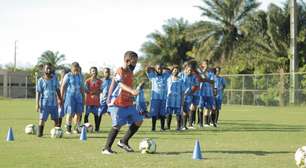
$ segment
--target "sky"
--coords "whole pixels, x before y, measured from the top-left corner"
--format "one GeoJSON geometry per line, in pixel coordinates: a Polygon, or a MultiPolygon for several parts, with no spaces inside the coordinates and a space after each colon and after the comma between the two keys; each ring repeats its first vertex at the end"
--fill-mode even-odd
{"type": "MultiPolygon", "coordinates": [[[[86,71],[92,66],[103,67],[107,66],[116,67],[120,66],[123,62],[122,58],[125,51],[130,50],[136,51],[141,56],[140,48],[143,43],[148,40],[147,35],[157,30],[161,30],[161,26],[170,18],[183,18],[187,20],[191,23],[205,19],[201,15],[201,11],[193,6],[204,4],[201,0],[0,0],[0,67],[9,64],[13,64],[14,58],[14,43],[17,39],[17,67],[29,67],[35,65],[39,56],[46,50],[58,51],[66,56],[64,63],[70,63],[77,60],[86,71]]],[[[260,8],[265,10],[270,3],[274,3],[280,5],[285,0],[258,0],[262,3],[260,8]]]]}

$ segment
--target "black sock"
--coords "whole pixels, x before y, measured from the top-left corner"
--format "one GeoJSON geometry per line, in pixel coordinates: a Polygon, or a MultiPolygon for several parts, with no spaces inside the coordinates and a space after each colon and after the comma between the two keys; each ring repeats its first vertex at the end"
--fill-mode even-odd
{"type": "Polygon", "coordinates": [[[197,117],[198,115],[197,120],[197,124],[200,124],[200,110],[202,109],[198,108],[197,109],[197,117]]]}
{"type": "Polygon", "coordinates": [[[139,127],[138,125],[137,127],[137,125],[133,123],[129,128],[125,135],[124,136],[121,140],[121,142],[125,143],[123,144],[128,144],[129,139],[138,131],[139,127]]]}
{"type": "Polygon", "coordinates": [[[84,119],[84,123],[88,123],[89,114],[85,114],[84,119]]]}
{"type": "Polygon", "coordinates": [[[213,111],[211,115],[211,121],[214,125],[215,123],[215,111],[213,111]]]}
{"type": "Polygon", "coordinates": [[[190,110],[189,122],[189,126],[192,126],[194,121],[195,116],[195,112],[193,109],[191,112],[190,110]]]}
{"type": "Polygon", "coordinates": [[[161,128],[162,130],[166,129],[164,128],[165,124],[165,116],[160,116],[160,120],[161,128]]]}
{"type": "Polygon", "coordinates": [[[72,125],[67,125],[66,128],[67,126],[67,131],[70,132],[72,131],[72,125]]]}
{"type": "Polygon", "coordinates": [[[42,137],[43,135],[44,126],[43,125],[39,125],[38,128],[37,135],[38,137],[42,137]]]}
{"type": "Polygon", "coordinates": [[[155,131],[156,129],[156,122],[157,118],[158,117],[154,116],[152,118],[152,131],[155,131]]]}
{"type": "Polygon", "coordinates": [[[177,128],[177,130],[181,128],[181,122],[182,118],[179,114],[179,116],[176,116],[177,124],[176,130],[177,128]]]}
{"type": "Polygon", "coordinates": [[[95,131],[99,131],[99,125],[100,127],[99,120],[99,116],[95,115],[94,117],[95,123],[95,131]]]}
{"type": "Polygon", "coordinates": [[[199,125],[202,126],[203,126],[203,109],[202,109],[200,110],[199,111],[199,116],[198,114],[199,121],[199,125]]]}
{"type": "Polygon", "coordinates": [[[116,129],[112,127],[109,133],[107,141],[105,145],[104,149],[106,149],[110,150],[113,143],[115,139],[119,132],[119,129],[116,129]]]}
{"type": "Polygon", "coordinates": [[[216,125],[218,123],[219,115],[219,110],[216,110],[216,125]]]}
{"type": "Polygon", "coordinates": [[[62,126],[62,118],[59,118],[58,121],[59,128],[60,127],[62,126]]]}
{"type": "Polygon", "coordinates": [[[170,113],[169,116],[167,118],[167,129],[171,130],[170,129],[171,125],[172,115],[170,113]]]}
{"type": "Polygon", "coordinates": [[[186,127],[188,118],[188,115],[186,114],[184,115],[183,116],[183,127],[186,127]]]}

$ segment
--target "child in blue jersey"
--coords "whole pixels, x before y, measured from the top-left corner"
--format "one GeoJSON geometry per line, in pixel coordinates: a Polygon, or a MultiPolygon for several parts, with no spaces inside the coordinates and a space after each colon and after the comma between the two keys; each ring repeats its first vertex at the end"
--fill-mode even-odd
{"type": "Polygon", "coordinates": [[[200,127],[203,127],[203,110],[204,112],[204,127],[209,127],[210,122],[211,118],[211,113],[214,107],[214,93],[213,95],[214,87],[214,82],[215,76],[213,72],[209,69],[208,64],[209,63],[208,60],[204,60],[201,65],[201,68],[203,81],[201,84],[200,91],[201,89],[201,99],[199,105],[199,121],[200,127]]]}
{"type": "Polygon", "coordinates": [[[139,93],[136,97],[136,109],[139,113],[140,114],[143,116],[146,116],[147,114],[147,108],[144,92],[144,88],[145,82],[143,81],[138,85],[137,89],[139,93]]]}
{"type": "MultiPolygon", "coordinates": [[[[98,117],[99,115],[98,121],[98,125],[100,126],[102,118],[102,114],[103,115],[108,112],[108,108],[107,101],[106,102],[108,95],[109,88],[110,86],[112,81],[110,77],[110,68],[107,67],[103,69],[103,74],[104,78],[102,80],[101,90],[100,97],[100,106],[98,110],[98,117]]],[[[95,131],[98,132],[99,132],[99,128],[95,131]]]]}
{"type": "Polygon", "coordinates": [[[183,113],[183,123],[182,121],[183,126],[183,130],[189,129],[187,127],[187,123],[189,117],[189,119],[191,118],[190,113],[190,109],[192,104],[194,100],[194,98],[193,96],[195,92],[198,88],[199,83],[197,81],[196,77],[193,73],[194,70],[193,69],[192,65],[188,63],[187,62],[184,66],[184,72],[180,73],[179,76],[183,82],[184,88],[184,94],[183,113]]]}
{"type": "Polygon", "coordinates": [[[75,128],[75,132],[80,133],[80,128],[81,116],[83,111],[84,101],[84,80],[80,70],[81,70],[79,65],[77,62],[73,62],[71,66],[71,72],[67,73],[64,77],[63,81],[61,85],[61,95],[65,95],[64,100],[64,109],[66,116],[66,125],[67,129],[66,133],[71,135],[72,131],[72,120],[74,116],[76,117],[75,122],[76,123],[75,128]]]}
{"type": "MultiPolygon", "coordinates": [[[[58,109],[59,124],[58,124],[60,128],[62,124],[62,120],[65,115],[64,108],[63,106],[59,106],[58,109]]],[[[62,69],[60,73],[60,82],[59,84],[61,85],[65,75],[70,71],[66,69],[62,69]]],[[[62,95],[62,97],[65,97],[65,95],[62,95]]]]}
{"type": "Polygon", "coordinates": [[[162,64],[159,64],[154,67],[156,68],[150,67],[147,68],[147,76],[151,82],[152,86],[151,90],[151,94],[150,113],[152,117],[152,129],[150,130],[155,131],[156,129],[156,121],[159,117],[161,125],[161,131],[165,130],[164,124],[165,125],[166,112],[166,108],[167,88],[167,79],[170,77],[171,73],[168,69],[164,68],[162,64]]]}
{"type": "Polygon", "coordinates": [[[58,105],[62,106],[62,101],[60,92],[59,87],[58,81],[56,77],[52,75],[52,68],[51,64],[47,64],[45,65],[44,66],[44,75],[38,80],[36,88],[36,111],[40,113],[38,130],[37,135],[38,137],[42,137],[43,135],[44,126],[45,122],[48,118],[49,114],[50,114],[55,126],[58,126],[58,105]]]}
{"type": "Polygon", "coordinates": [[[215,116],[216,114],[214,122],[216,124],[218,123],[219,115],[221,109],[223,96],[224,90],[226,86],[226,82],[224,78],[221,75],[220,77],[221,68],[219,67],[216,68],[215,86],[215,103],[216,107],[215,111],[216,109],[215,116]]]}
{"type": "Polygon", "coordinates": [[[179,71],[179,66],[175,65],[172,68],[172,73],[171,77],[168,78],[167,83],[167,95],[166,108],[168,116],[167,119],[167,129],[171,130],[170,129],[172,117],[172,114],[175,114],[176,116],[177,125],[176,129],[178,132],[181,128],[181,124],[182,118],[181,119],[182,112],[182,108],[184,97],[184,84],[182,80],[180,79],[178,75],[180,70],[179,71]]]}

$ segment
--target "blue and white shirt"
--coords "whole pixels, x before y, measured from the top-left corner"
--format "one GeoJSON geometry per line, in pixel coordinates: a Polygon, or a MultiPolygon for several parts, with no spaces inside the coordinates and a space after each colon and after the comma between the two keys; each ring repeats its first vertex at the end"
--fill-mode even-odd
{"type": "Polygon", "coordinates": [[[151,100],[166,100],[167,98],[167,79],[171,76],[171,72],[169,71],[164,72],[160,75],[159,75],[153,70],[149,70],[151,71],[147,72],[147,75],[152,84],[151,95],[151,100]]]}
{"type": "Polygon", "coordinates": [[[85,89],[84,83],[84,79],[82,74],[80,74],[74,75],[73,73],[69,72],[64,76],[63,83],[64,84],[66,88],[65,97],[68,98],[69,98],[73,96],[78,102],[82,102],[83,100],[82,93],[81,91],[85,89]]]}
{"type": "Polygon", "coordinates": [[[36,88],[36,92],[40,93],[41,94],[40,99],[40,106],[48,106],[57,107],[57,90],[59,89],[59,85],[58,81],[56,77],[51,77],[51,79],[47,80],[42,77],[38,80],[36,88]]]}
{"type": "Polygon", "coordinates": [[[107,78],[109,79],[104,78],[103,81],[102,85],[101,86],[100,100],[100,104],[104,104],[108,103],[106,102],[108,97],[109,88],[111,84],[112,80],[111,78],[107,78]]]}
{"type": "Polygon", "coordinates": [[[136,108],[138,112],[143,112],[147,111],[146,102],[145,100],[144,89],[142,88],[137,89],[139,90],[139,93],[136,97],[136,108]]]}
{"type": "MultiPolygon", "coordinates": [[[[200,88],[201,96],[205,96],[210,97],[214,96],[213,91],[214,86],[209,82],[201,82],[200,88]]],[[[204,78],[210,80],[214,81],[215,79],[215,74],[213,72],[209,71],[205,71],[203,75],[206,77],[204,78]]]]}
{"type": "Polygon", "coordinates": [[[169,77],[167,81],[167,96],[166,107],[177,108],[181,108],[182,104],[182,97],[184,93],[184,85],[183,80],[182,80],[179,78],[175,80],[170,77],[169,77]]]}
{"type": "Polygon", "coordinates": [[[215,89],[217,89],[217,96],[215,97],[220,98],[222,99],[223,97],[223,91],[226,85],[226,82],[224,78],[220,76],[216,76],[215,81],[215,89]]]}

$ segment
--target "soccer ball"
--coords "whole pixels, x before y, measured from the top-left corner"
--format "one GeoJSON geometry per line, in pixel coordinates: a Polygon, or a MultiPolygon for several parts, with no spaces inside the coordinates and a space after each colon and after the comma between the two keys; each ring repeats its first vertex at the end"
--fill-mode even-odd
{"type": "Polygon", "coordinates": [[[83,125],[86,129],[86,131],[92,133],[93,131],[93,127],[90,123],[86,123],[83,125]]]}
{"type": "Polygon", "coordinates": [[[51,134],[51,138],[62,138],[63,137],[63,133],[64,133],[61,127],[53,127],[55,128],[51,129],[50,134],[51,134]]]}
{"type": "Polygon", "coordinates": [[[149,153],[151,154],[156,152],[156,142],[153,140],[149,138],[146,138],[142,140],[139,145],[139,151],[140,149],[141,153],[145,154],[143,153],[149,153]]]}
{"type": "Polygon", "coordinates": [[[25,133],[28,134],[36,134],[37,131],[37,127],[33,124],[28,124],[25,128],[25,133]]]}
{"type": "Polygon", "coordinates": [[[296,165],[300,168],[306,168],[306,146],[304,146],[302,147],[297,149],[296,154],[295,152],[295,157],[296,165]]]}

